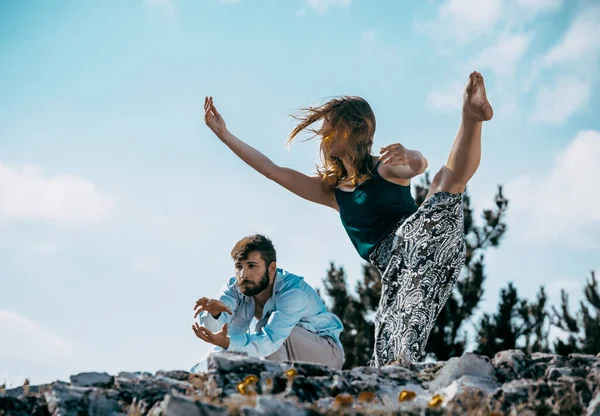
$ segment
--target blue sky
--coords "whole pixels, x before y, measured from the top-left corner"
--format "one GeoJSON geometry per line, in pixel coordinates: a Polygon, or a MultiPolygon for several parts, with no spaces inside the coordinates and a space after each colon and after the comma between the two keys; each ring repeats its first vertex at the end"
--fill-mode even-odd
{"type": "Polygon", "coordinates": [[[242,163],[203,125],[203,97],[212,95],[230,130],[280,164],[313,174],[318,159],[316,141],[297,143],[288,152],[283,141],[294,125],[289,113],[340,94],[362,95],[376,112],[378,126],[374,148],[397,142],[422,151],[433,174],[444,162],[459,123],[461,91],[470,71],[477,70],[484,74],[496,117],[484,126],[482,165],[468,188],[477,207],[490,206],[497,184],[503,184],[510,203],[507,236],[499,249],[488,252],[484,310],[494,310],[499,290],[511,281],[531,300],[542,283],[555,300],[561,287],[578,299],[590,271],[600,269],[600,185],[599,63],[600,9],[594,1],[538,0],[437,0],[404,2],[353,0],[232,0],[30,1],[0,2],[0,282],[0,381],[16,384],[28,376],[34,384],[62,378],[79,371],[188,369],[210,349],[191,332],[194,302],[201,296],[213,296],[234,270],[228,253],[238,238],[258,231],[270,235],[278,250],[279,264],[319,287],[331,259],[346,268],[352,283],[359,277],[361,264],[334,211],[305,201],[269,182],[242,163]]]}

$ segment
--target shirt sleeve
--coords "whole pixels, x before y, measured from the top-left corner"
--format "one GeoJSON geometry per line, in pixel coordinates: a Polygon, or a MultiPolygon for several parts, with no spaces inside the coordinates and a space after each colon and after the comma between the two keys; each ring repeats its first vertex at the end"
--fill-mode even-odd
{"type": "Polygon", "coordinates": [[[267,323],[260,332],[252,334],[236,334],[230,336],[230,344],[227,351],[235,351],[246,352],[253,355],[263,356],[267,356],[278,350],[289,336],[296,325],[303,316],[306,310],[304,299],[304,295],[301,289],[291,289],[278,297],[277,301],[276,308],[271,314],[267,323]]]}
{"type": "Polygon", "coordinates": [[[216,319],[209,313],[207,311],[203,311],[198,315],[199,324],[205,327],[212,332],[219,332],[225,323],[230,323],[231,319],[235,314],[239,305],[238,294],[234,291],[230,282],[228,282],[220,291],[218,299],[230,308],[233,313],[232,316],[226,312],[222,312],[216,319]]]}

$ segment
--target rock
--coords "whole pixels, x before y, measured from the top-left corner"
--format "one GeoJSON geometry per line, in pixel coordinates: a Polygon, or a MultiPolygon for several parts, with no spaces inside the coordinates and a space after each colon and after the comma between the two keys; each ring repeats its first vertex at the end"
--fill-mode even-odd
{"type": "MultiPolygon", "coordinates": [[[[350,381],[346,378],[338,375],[334,375],[333,379],[329,388],[332,396],[335,396],[339,394],[346,393],[352,394],[357,390],[361,390],[361,387],[356,387],[352,385],[350,381]]],[[[359,380],[359,382],[363,380],[359,380]]]]}
{"type": "Polygon", "coordinates": [[[496,375],[499,381],[504,382],[520,378],[527,377],[528,361],[524,351],[514,349],[498,352],[491,362],[496,369],[496,375]]]}
{"type": "Polygon", "coordinates": [[[285,397],[295,397],[301,402],[313,403],[324,397],[330,396],[330,389],[323,383],[324,379],[314,378],[309,378],[302,376],[297,376],[293,381],[290,390],[285,395],[285,397]]]}
{"type": "Polygon", "coordinates": [[[471,353],[466,353],[458,358],[451,358],[446,364],[438,373],[435,379],[429,385],[429,389],[434,391],[448,386],[462,377],[467,375],[479,378],[481,383],[493,383],[497,382],[494,368],[491,364],[489,358],[471,353]]]}
{"type": "Polygon", "coordinates": [[[88,415],[93,416],[113,415],[114,416],[123,414],[121,405],[119,403],[118,396],[118,392],[111,390],[108,391],[94,390],[88,394],[88,415]]]}
{"type": "Polygon", "coordinates": [[[241,410],[241,414],[245,416],[272,416],[289,415],[308,416],[315,413],[309,411],[296,403],[283,400],[268,396],[263,396],[258,398],[256,408],[244,407],[241,410]]]}
{"type": "MultiPolygon", "coordinates": [[[[586,411],[585,416],[600,416],[600,393],[597,393],[594,398],[590,402],[588,406],[586,411]]],[[[600,358],[600,353],[599,356],[600,358]]]]}
{"type": "MultiPolygon", "coordinates": [[[[51,387],[50,383],[38,386],[20,386],[6,390],[0,396],[11,397],[17,398],[23,396],[33,395],[37,395],[46,390],[49,390],[51,387]]],[[[60,381],[56,383],[61,383],[60,381]]]]}
{"type": "Polygon", "coordinates": [[[582,414],[583,407],[578,395],[569,380],[556,381],[532,380],[520,379],[504,384],[493,397],[501,403],[503,411],[506,412],[513,407],[521,407],[526,406],[527,409],[536,411],[539,414],[562,414],[567,410],[573,414],[582,414]]]}
{"type": "Polygon", "coordinates": [[[61,384],[57,384],[50,389],[50,391],[44,393],[48,408],[49,413],[53,415],[68,416],[75,416],[81,414],[87,414],[89,411],[89,405],[88,394],[93,391],[92,388],[80,387],[61,384]]]}
{"type": "Polygon", "coordinates": [[[0,396],[0,414],[5,414],[8,416],[47,416],[49,415],[45,399],[41,397],[31,396],[0,396]]]}
{"type": "Polygon", "coordinates": [[[192,384],[175,380],[161,376],[153,376],[147,373],[120,373],[115,379],[115,385],[119,392],[119,398],[126,403],[131,403],[134,398],[145,403],[150,407],[163,399],[165,395],[170,394],[174,391],[181,394],[185,394],[188,389],[192,389],[192,384]]]}
{"type": "Polygon", "coordinates": [[[569,354],[568,358],[571,360],[578,362],[582,362],[586,363],[591,364],[597,361],[598,356],[591,354],[571,353],[573,354],[569,354]]]}
{"type": "Polygon", "coordinates": [[[116,376],[122,379],[136,380],[144,378],[151,377],[152,375],[151,373],[145,372],[121,372],[116,376]]]}
{"type": "Polygon", "coordinates": [[[234,372],[237,373],[248,373],[259,374],[264,371],[280,373],[291,366],[275,362],[257,358],[249,357],[243,354],[222,351],[224,352],[215,352],[208,355],[207,364],[209,372],[226,373],[234,372]]]}
{"type": "Polygon", "coordinates": [[[578,377],[583,377],[585,378],[588,374],[588,370],[584,367],[562,367],[548,366],[545,377],[550,380],[556,380],[561,377],[567,377],[571,376],[578,377]]]}
{"type": "Polygon", "coordinates": [[[418,382],[419,378],[417,373],[411,369],[405,367],[399,366],[389,366],[381,369],[379,372],[382,378],[400,383],[418,382]]]}
{"type": "Polygon", "coordinates": [[[588,384],[583,377],[571,376],[561,376],[557,381],[565,384],[571,388],[573,393],[580,399],[582,405],[585,407],[588,405],[592,397],[592,393],[589,388],[588,384]]]}
{"type": "Polygon", "coordinates": [[[483,391],[476,389],[465,389],[451,398],[447,398],[448,402],[446,406],[446,410],[447,414],[458,415],[490,415],[492,410],[494,410],[489,398],[483,391]]]}
{"type": "Polygon", "coordinates": [[[508,399],[509,402],[514,403],[519,403],[527,400],[532,393],[534,388],[538,388],[538,385],[546,385],[545,381],[538,381],[532,382],[528,380],[515,380],[504,384],[501,389],[495,393],[495,397],[500,399],[508,399]]]}
{"type": "Polygon", "coordinates": [[[558,356],[555,354],[536,352],[535,352],[530,355],[530,359],[534,364],[536,363],[543,362],[547,363],[554,359],[558,356]]]}
{"type": "Polygon", "coordinates": [[[549,366],[546,371],[545,378],[554,381],[561,377],[566,376],[572,376],[573,374],[573,369],[572,369],[568,367],[559,367],[549,366]]]}
{"type": "Polygon", "coordinates": [[[587,379],[592,387],[594,392],[596,391],[600,391],[600,360],[598,360],[598,361],[591,365],[591,366],[588,372],[587,379]]]}
{"type": "Polygon", "coordinates": [[[448,386],[437,391],[440,392],[445,392],[446,397],[468,389],[471,390],[475,389],[492,395],[500,386],[498,382],[490,378],[470,375],[464,375],[454,381],[448,386]]]}
{"type": "Polygon", "coordinates": [[[541,353],[534,353],[529,356],[529,360],[528,377],[534,379],[538,379],[544,376],[546,372],[547,368],[550,363],[557,363],[557,354],[541,353]]]}
{"type": "Polygon", "coordinates": [[[188,381],[190,376],[190,373],[186,371],[178,370],[174,370],[176,371],[157,371],[156,375],[161,376],[175,380],[182,381],[188,381]]]}
{"type": "Polygon", "coordinates": [[[166,395],[162,402],[158,403],[148,412],[148,416],[225,416],[229,414],[227,409],[195,401],[186,397],[166,395]]]}
{"type": "Polygon", "coordinates": [[[497,353],[493,360],[471,353],[439,363],[396,364],[380,368],[361,367],[342,371],[305,363],[277,363],[234,353],[218,352],[209,357],[210,369],[201,374],[191,374],[185,371],[123,372],[114,377],[104,373],[80,373],[70,378],[71,383],[57,382],[41,386],[25,386],[0,392],[0,416],[25,415],[48,416],[84,414],[97,415],[219,415],[232,414],[254,416],[282,414],[318,415],[343,414],[404,414],[408,415],[469,414],[555,414],[600,415],[600,357],[582,354],[563,356],[552,354],[527,354],[516,349],[497,353]],[[440,407],[431,408],[429,403],[437,395],[440,407]]]}
{"type": "Polygon", "coordinates": [[[90,372],[85,372],[70,377],[70,381],[72,385],[76,386],[85,387],[112,387],[115,378],[111,376],[106,373],[90,372]]]}

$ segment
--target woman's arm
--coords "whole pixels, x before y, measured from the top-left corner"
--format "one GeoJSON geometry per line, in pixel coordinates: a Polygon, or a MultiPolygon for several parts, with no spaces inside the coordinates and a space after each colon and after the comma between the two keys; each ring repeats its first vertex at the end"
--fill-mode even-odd
{"type": "Polygon", "coordinates": [[[263,154],[238,138],[228,131],[224,121],[212,103],[212,98],[205,100],[205,119],[206,123],[222,142],[232,150],[238,157],[255,170],[271,180],[297,195],[307,200],[337,209],[337,205],[333,193],[327,193],[321,189],[321,178],[317,176],[310,177],[295,170],[279,166],[263,154]]]}
{"type": "Polygon", "coordinates": [[[397,143],[382,148],[380,152],[383,170],[389,175],[402,179],[410,179],[424,172],[428,166],[428,163],[425,157],[419,151],[406,149],[403,145],[397,143]]]}

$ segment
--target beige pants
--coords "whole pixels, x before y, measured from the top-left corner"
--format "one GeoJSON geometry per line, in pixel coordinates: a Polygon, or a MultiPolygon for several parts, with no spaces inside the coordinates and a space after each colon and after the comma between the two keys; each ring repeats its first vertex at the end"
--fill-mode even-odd
{"type": "Polygon", "coordinates": [[[281,348],[272,354],[264,358],[268,360],[280,362],[297,362],[295,361],[313,363],[323,365],[337,370],[341,369],[344,363],[344,354],[340,347],[329,337],[322,337],[300,327],[296,326],[292,331],[290,335],[284,342],[281,348]]]}

